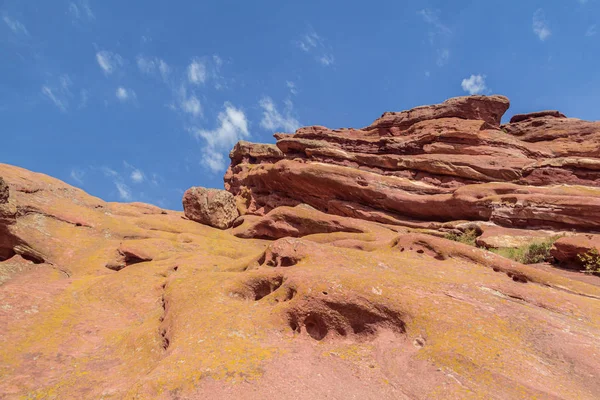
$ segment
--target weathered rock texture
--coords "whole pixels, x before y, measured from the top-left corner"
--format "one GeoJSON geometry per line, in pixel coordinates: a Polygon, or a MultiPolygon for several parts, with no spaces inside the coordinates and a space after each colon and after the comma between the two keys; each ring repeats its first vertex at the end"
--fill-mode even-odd
{"type": "Polygon", "coordinates": [[[197,222],[221,229],[226,229],[230,227],[235,219],[239,216],[234,196],[228,192],[223,190],[200,188],[202,187],[194,187],[187,190],[183,197],[183,206],[186,217],[197,222]]]}
{"type": "MultiPolygon", "coordinates": [[[[456,196],[467,215],[471,208],[486,216],[477,193],[467,185],[444,186],[328,163],[286,160],[276,147],[247,145],[256,162],[268,160],[268,164],[236,166],[248,173],[254,168],[269,168],[278,191],[263,200],[294,207],[279,207],[263,215],[244,215],[229,232],[190,221],[180,212],[162,210],[151,205],[108,203],[42,174],[0,164],[0,173],[11,189],[0,226],[0,392],[3,398],[208,399],[321,398],[401,399],[530,398],[569,399],[596,399],[600,397],[600,279],[522,265],[486,251],[390,224],[398,217],[382,206],[414,197],[430,208],[432,195],[444,198],[461,189],[467,192],[456,196]],[[306,205],[294,205],[303,198],[318,207],[361,218],[330,215],[306,205]],[[354,197],[324,200],[333,190],[341,195],[352,189],[354,197]],[[285,188],[283,178],[299,192],[296,198],[285,188]],[[369,197],[383,208],[367,207],[369,197]],[[363,216],[386,223],[365,221],[363,216]]],[[[507,192],[520,197],[519,184],[477,184],[491,205],[507,192]]],[[[580,189],[526,187],[526,202],[538,193],[544,201],[559,192],[568,206],[580,189]]],[[[414,227],[443,228],[443,223],[414,221],[414,227]]],[[[505,221],[516,218],[508,207],[522,200],[507,201],[505,221]]],[[[248,208],[258,211],[256,199],[249,197],[248,208]]],[[[450,224],[457,229],[469,229],[470,223],[450,224]]],[[[575,213],[562,221],[580,221],[575,213]]],[[[437,208],[450,207],[442,201],[437,208]]]]}
{"type": "Polygon", "coordinates": [[[330,129],[319,126],[300,128],[293,134],[276,134],[276,145],[239,143],[230,154],[232,162],[225,178],[225,187],[236,196],[239,208],[244,214],[263,215],[278,207],[305,203],[326,213],[404,226],[440,229],[455,221],[472,221],[484,226],[585,232],[600,231],[600,122],[589,122],[566,117],[558,111],[546,111],[514,116],[509,124],[500,125],[501,118],[510,105],[507,98],[499,96],[475,96],[451,99],[439,105],[419,107],[409,111],[385,114],[368,127],[361,129],[330,129]]]}

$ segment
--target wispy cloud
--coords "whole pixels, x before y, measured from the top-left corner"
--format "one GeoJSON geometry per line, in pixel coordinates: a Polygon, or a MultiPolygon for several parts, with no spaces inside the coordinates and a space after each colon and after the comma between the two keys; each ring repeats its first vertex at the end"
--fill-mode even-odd
{"type": "Polygon", "coordinates": [[[207,77],[207,70],[206,66],[203,62],[198,59],[194,59],[188,66],[187,70],[188,80],[192,84],[197,85],[202,84],[206,81],[207,77]]]}
{"type": "Polygon", "coordinates": [[[214,130],[194,129],[193,133],[196,138],[205,142],[205,146],[203,150],[203,164],[209,168],[212,172],[219,172],[225,169],[225,159],[222,153],[229,150],[235,143],[250,136],[247,119],[244,112],[228,102],[224,104],[224,110],[219,113],[217,120],[217,126],[214,130]]]}
{"type": "Polygon", "coordinates": [[[123,162],[123,163],[125,167],[128,171],[127,173],[132,182],[138,184],[142,183],[145,181],[146,177],[143,171],[140,169],[134,166],[126,161],[123,162]]]}
{"type": "Polygon", "coordinates": [[[124,62],[122,57],[118,54],[107,51],[100,51],[96,53],[96,58],[97,62],[106,75],[110,75],[118,68],[123,65],[124,62]]]}
{"type": "Polygon", "coordinates": [[[544,11],[540,8],[534,13],[533,18],[532,28],[535,35],[542,41],[544,41],[550,37],[552,33],[548,23],[546,19],[544,11]]]}
{"type": "Polygon", "coordinates": [[[329,66],[333,64],[334,64],[335,60],[332,54],[325,54],[319,58],[320,63],[324,65],[325,66],[329,66]]]}
{"type": "Polygon", "coordinates": [[[297,93],[297,88],[295,82],[291,81],[286,81],[286,85],[290,91],[291,94],[296,95],[297,93]]]}
{"type": "Polygon", "coordinates": [[[436,52],[436,63],[438,67],[442,67],[448,63],[451,54],[450,50],[447,46],[453,33],[453,32],[441,19],[439,15],[439,11],[427,8],[419,11],[418,14],[429,27],[427,34],[431,45],[437,47],[436,52]]]}
{"type": "Polygon", "coordinates": [[[315,31],[311,30],[310,32],[306,34],[298,41],[298,45],[303,51],[308,52],[315,48],[323,46],[323,42],[321,38],[315,31]]]}
{"type": "Polygon", "coordinates": [[[450,56],[450,50],[446,48],[442,49],[438,49],[437,52],[436,64],[440,67],[441,67],[447,64],[449,60],[450,56]]]}
{"type": "Polygon", "coordinates": [[[80,99],[79,108],[85,108],[87,105],[89,98],[89,91],[86,89],[81,89],[80,92],[80,99]]]}
{"type": "Polygon", "coordinates": [[[13,33],[18,34],[25,35],[29,35],[29,33],[24,24],[17,20],[9,17],[8,15],[4,15],[3,20],[5,23],[13,33]]]}
{"type": "Polygon", "coordinates": [[[47,84],[42,86],[41,90],[42,94],[48,98],[57,108],[63,112],[67,112],[69,106],[69,102],[73,95],[71,91],[72,83],[73,85],[71,78],[67,75],[62,75],[59,79],[57,84],[47,84]]]}
{"type": "Polygon", "coordinates": [[[301,37],[295,44],[303,51],[314,55],[316,61],[325,66],[330,66],[334,64],[335,60],[330,48],[326,43],[326,42],[314,29],[310,28],[308,32],[301,37]]]}
{"type": "Polygon", "coordinates": [[[66,112],[67,110],[67,105],[60,99],[58,97],[54,92],[52,89],[47,86],[43,85],[45,86],[42,86],[42,93],[52,101],[56,107],[58,107],[61,111],[66,112]]]}
{"type": "Polygon", "coordinates": [[[69,3],[68,11],[74,19],[79,20],[87,19],[88,20],[92,20],[96,18],[89,4],[89,0],[79,0],[75,1],[69,3]]]}
{"type": "Polygon", "coordinates": [[[430,37],[430,41],[432,41],[436,35],[452,35],[452,30],[440,20],[439,15],[439,11],[428,9],[422,9],[417,13],[422,16],[423,20],[433,28],[429,35],[430,37]]]}
{"type": "Polygon", "coordinates": [[[291,101],[287,100],[285,104],[284,114],[282,115],[278,110],[270,97],[264,97],[259,104],[263,111],[263,117],[260,124],[263,128],[269,131],[274,131],[280,128],[288,132],[293,132],[300,127],[300,124],[296,118],[294,118],[292,114],[293,110],[293,105],[291,101]]]}
{"type": "Polygon", "coordinates": [[[154,75],[158,73],[164,81],[167,81],[171,72],[170,66],[162,59],[154,57],[155,58],[148,58],[141,55],[137,57],[137,63],[139,70],[143,73],[147,75],[154,75]]]}
{"type": "Polygon", "coordinates": [[[84,181],[83,180],[85,175],[85,171],[81,169],[77,168],[73,168],[70,173],[70,176],[72,180],[76,183],[80,185],[83,185],[84,181]]]}
{"type": "Polygon", "coordinates": [[[138,169],[134,169],[136,170],[132,171],[130,176],[131,180],[135,183],[142,183],[145,179],[144,175],[142,171],[138,169]]]}
{"type": "Polygon", "coordinates": [[[132,101],[136,100],[136,93],[131,89],[127,89],[123,87],[118,87],[116,90],[115,94],[118,100],[122,102],[132,101]]]}
{"type": "Polygon", "coordinates": [[[469,78],[463,79],[461,85],[463,90],[471,95],[483,93],[487,89],[485,81],[485,75],[471,75],[469,78]]]}
{"type": "Polygon", "coordinates": [[[120,175],[114,170],[106,166],[104,166],[100,168],[101,172],[107,177],[119,177],[120,175]]]}
{"type": "MultiPolygon", "coordinates": [[[[182,85],[177,92],[177,101],[179,110],[192,117],[193,118],[201,117],[203,115],[203,111],[201,103],[197,96],[193,92],[189,92],[187,88],[182,85]]],[[[172,107],[177,108],[177,105],[172,107]]]]}
{"type": "Polygon", "coordinates": [[[114,182],[114,183],[117,189],[120,199],[126,201],[131,201],[132,199],[132,195],[131,190],[125,183],[117,181],[114,182]]]}
{"type": "Polygon", "coordinates": [[[589,26],[586,31],[585,36],[587,37],[591,37],[596,35],[597,33],[597,25],[594,24],[594,25],[589,26]]]}

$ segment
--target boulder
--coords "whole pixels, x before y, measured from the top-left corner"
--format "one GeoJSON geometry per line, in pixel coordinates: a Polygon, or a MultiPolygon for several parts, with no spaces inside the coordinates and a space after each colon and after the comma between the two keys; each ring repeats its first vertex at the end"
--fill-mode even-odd
{"type": "Polygon", "coordinates": [[[191,220],[220,229],[226,229],[231,227],[234,221],[239,215],[234,196],[230,193],[224,190],[201,188],[203,187],[193,187],[186,191],[183,197],[183,205],[185,216],[191,220]]]}

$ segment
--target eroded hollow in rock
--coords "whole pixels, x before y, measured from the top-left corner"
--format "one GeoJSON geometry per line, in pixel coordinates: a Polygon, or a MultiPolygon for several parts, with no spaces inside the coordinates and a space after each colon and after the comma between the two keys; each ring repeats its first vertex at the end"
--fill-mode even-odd
{"type": "Polygon", "coordinates": [[[312,298],[297,306],[287,312],[288,325],[294,332],[299,333],[305,332],[312,338],[319,341],[328,338],[353,336],[359,340],[364,340],[374,336],[379,329],[388,329],[398,333],[406,333],[406,325],[402,313],[382,305],[372,303],[365,300],[323,299],[312,298]]]}
{"type": "Polygon", "coordinates": [[[118,257],[114,260],[108,262],[105,266],[107,268],[115,271],[119,271],[128,266],[145,262],[148,262],[153,260],[152,258],[144,255],[140,255],[130,251],[126,250],[118,249],[118,257]]]}
{"type": "MultiPolygon", "coordinates": [[[[237,288],[231,292],[232,296],[248,300],[258,301],[268,296],[279,289],[284,284],[284,277],[281,275],[273,275],[267,276],[260,276],[254,277],[243,283],[241,287],[237,288]]],[[[295,290],[286,287],[286,292],[282,299],[289,298],[289,299],[293,298],[295,294],[295,290]]]]}
{"type": "Polygon", "coordinates": [[[26,260],[34,263],[35,264],[41,264],[45,262],[46,261],[42,258],[36,255],[28,253],[23,253],[25,254],[21,254],[21,257],[26,260]]]}
{"type": "Polygon", "coordinates": [[[0,248],[0,262],[6,261],[10,259],[16,255],[15,251],[11,248],[0,248]]]}

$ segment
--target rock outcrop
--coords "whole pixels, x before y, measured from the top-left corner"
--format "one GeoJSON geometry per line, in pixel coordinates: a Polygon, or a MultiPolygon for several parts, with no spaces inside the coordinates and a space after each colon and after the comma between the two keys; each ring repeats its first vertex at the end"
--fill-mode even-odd
{"type": "Polygon", "coordinates": [[[578,235],[576,236],[559,238],[554,244],[552,251],[552,255],[562,266],[577,269],[583,269],[583,263],[580,257],[582,255],[588,254],[595,249],[600,252],[600,235],[578,235]]]}
{"type": "Polygon", "coordinates": [[[263,215],[280,206],[293,206],[304,203],[330,214],[412,227],[418,222],[441,223],[464,220],[510,228],[539,229],[586,232],[600,230],[600,123],[568,118],[554,110],[514,116],[509,124],[500,125],[501,118],[510,105],[507,98],[499,96],[474,96],[451,99],[441,104],[397,113],[386,113],[367,128],[334,130],[319,126],[300,128],[293,134],[274,134],[278,142],[274,145],[239,143],[231,153],[232,162],[225,178],[226,189],[236,196],[239,207],[246,214],[263,215]]]}
{"type": "Polygon", "coordinates": [[[234,197],[229,192],[222,190],[194,187],[187,190],[183,197],[183,206],[186,217],[191,220],[217,228],[222,229],[228,229],[239,215],[234,197]]]}

